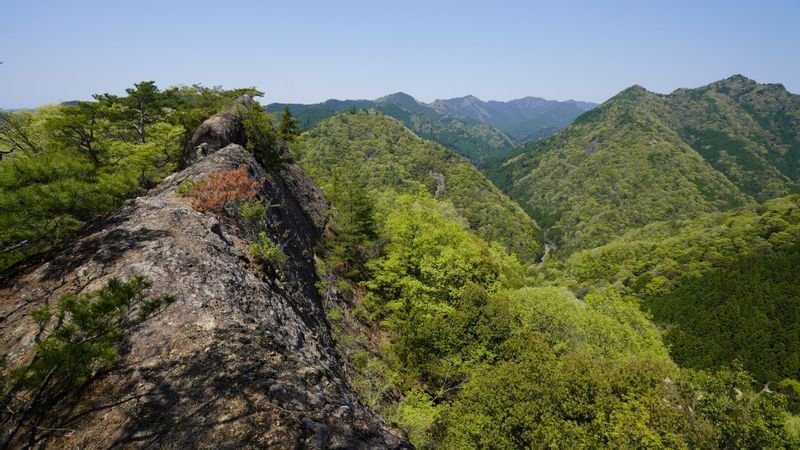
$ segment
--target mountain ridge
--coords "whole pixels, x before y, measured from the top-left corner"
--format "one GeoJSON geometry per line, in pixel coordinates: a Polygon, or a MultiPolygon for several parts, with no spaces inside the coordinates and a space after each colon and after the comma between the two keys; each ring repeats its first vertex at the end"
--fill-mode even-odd
{"type": "MultiPolygon", "coordinates": [[[[535,97],[526,97],[507,102],[491,101],[490,111],[477,115],[465,110],[441,106],[450,100],[437,100],[431,103],[425,103],[404,92],[396,92],[371,100],[345,100],[331,99],[315,104],[297,104],[275,103],[266,106],[268,112],[276,113],[288,107],[303,129],[309,129],[325,118],[347,109],[374,109],[397,119],[420,136],[440,143],[473,161],[477,165],[481,165],[492,159],[507,157],[515,154],[519,143],[542,138],[562,128],[583,111],[595,104],[570,100],[565,102],[546,100],[535,97]],[[514,121],[508,117],[525,112],[521,120],[514,121]],[[539,106],[531,107],[532,102],[539,106]]],[[[461,98],[471,99],[483,105],[487,103],[472,95],[461,98]]]]}

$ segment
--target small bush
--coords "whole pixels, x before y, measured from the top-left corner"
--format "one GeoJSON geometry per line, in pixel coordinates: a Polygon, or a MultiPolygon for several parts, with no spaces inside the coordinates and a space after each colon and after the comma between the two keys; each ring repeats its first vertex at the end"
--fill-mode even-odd
{"type": "Polygon", "coordinates": [[[237,209],[237,212],[245,219],[251,222],[256,222],[260,221],[264,219],[266,215],[266,210],[264,206],[260,201],[251,199],[246,201],[242,202],[237,209]]]}
{"type": "Polygon", "coordinates": [[[188,195],[192,198],[192,206],[196,211],[219,210],[230,202],[246,200],[255,197],[260,182],[249,177],[247,165],[242,165],[239,169],[211,174],[210,179],[203,183],[194,183],[188,191],[188,195]]]}
{"type": "Polygon", "coordinates": [[[148,291],[152,284],[144,277],[138,275],[127,282],[116,279],[110,280],[106,286],[97,291],[79,296],[72,294],[61,297],[53,309],[48,305],[33,310],[31,315],[45,337],[34,345],[34,358],[30,363],[12,370],[2,386],[4,397],[0,402],[0,406],[11,413],[11,427],[7,430],[5,443],[0,442],[0,447],[5,448],[30,414],[44,411],[62,398],[71,388],[82,385],[100,371],[111,367],[116,359],[120,341],[130,327],[146,320],[177,299],[170,295],[150,297],[148,291]]]}
{"type": "Polygon", "coordinates": [[[265,232],[259,232],[259,241],[250,244],[250,256],[258,262],[264,264],[269,264],[275,267],[280,267],[286,262],[287,257],[280,245],[276,244],[267,236],[265,232]]]}
{"type": "Polygon", "coordinates": [[[175,189],[175,193],[180,196],[184,197],[190,195],[193,190],[200,188],[204,184],[204,180],[195,180],[188,178],[181,182],[181,184],[175,189]]]}

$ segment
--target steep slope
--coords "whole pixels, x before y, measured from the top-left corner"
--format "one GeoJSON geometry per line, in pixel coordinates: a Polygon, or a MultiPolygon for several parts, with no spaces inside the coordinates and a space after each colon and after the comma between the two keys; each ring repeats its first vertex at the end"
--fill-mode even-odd
{"type": "Polygon", "coordinates": [[[516,152],[516,146],[512,140],[501,131],[485,124],[442,114],[429,106],[419,102],[406,93],[395,93],[372,101],[366,100],[329,100],[318,105],[284,104],[271,104],[267,106],[267,112],[277,112],[288,106],[303,129],[310,129],[322,120],[339,112],[354,109],[366,109],[378,111],[401,121],[406,126],[422,137],[439,143],[479,164],[489,159],[507,157],[516,152]]]}
{"type": "Polygon", "coordinates": [[[439,198],[451,202],[473,231],[488,241],[497,241],[524,260],[534,260],[541,252],[538,226],[523,211],[466,161],[440,145],[420,138],[398,121],[377,112],[356,111],[340,114],[324,121],[302,135],[296,147],[299,162],[320,185],[329,183],[334,170],[346,177],[363,174],[372,188],[408,191],[420,185],[425,186],[439,198]]]}
{"type": "Polygon", "coordinates": [[[505,102],[497,101],[483,101],[473,95],[459,98],[436,100],[430,105],[436,110],[443,114],[472,120],[490,125],[503,131],[519,143],[523,143],[542,139],[567,126],[579,115],[597,106],[593,103],[570,100],[562,102],[534,97],[526,97],[505,102]]]}
{"type": "Polygon", "coordinates": [[[666,338],[674,358],[681,365],[697,368],[706,368],[729,364],[736,358],[761,381],[779,381],[784,377],[800,378],[800,350],[797,345],[800,334],[800,280],[796,269],[800,263],[800,196],[795,195],[728,212],[707,214],[693,220],[660,222],[632,231],[598,248],[576,252],[562,261],[552,260],[545,263],[544,269],[549,279],[557,279],[579,293],[607,287],[638,297],[659,323],[668,324],[666,338]]]}
{"type": "Polygon", "coordinates": [[[547,229],[548,238],[560,246],[571,248],[588,248],[602,244],[625,231],[658,220],[691,218],[701,213],[725,210],[753,201],[687,144],[668,124],[669,110],[659,96],[636,86],[622,92],[599,107],[581,116],[570,126],[545,141],[533,145],[524,153],[505,162],[493,176],[497,183],[547,229]]]}
{"type": "MultiPolygon", "coordinates": [[[[236,115],[229,112],[213,117],[197,132],[183,160],[187,167],[118,213],[81,233],[76,239],[44,255],[27,260],[0,275],[0,348],[10,369],[28,362],[42,330],[30,315],[35,308],[53,303],[64,294],[94,292],[112,278],[130,279],[141,274],[151,279],[153,294],[172,294],[178,299],[150,320],[126,329],[115,364],[38,415],[31,415],[10,445],[59,448],[144,447],[184,448],[217,446],[274,448],[403,447],[406,441],[391,434],[382,419],[360,405],[342,374],[316,287],[313,247],[325,224],[327,203],[321,192],[297,165],[289,161],[266,172],[243,147],[236,115]],[[246,217],[231,205],[217,210],[198,209],[178,189],[192,179],[197,186],[210,185],[213,176],[243,169],[264,215],[246,217]],[[286,257],[279,266],[257,263],[247,245],[259,239],[259,232],[280,245],[286,257]]],[[[5,440],[10,420],[0,423],[5,440]]]]}
{"type": "Polygon", "coordinates": [[[682,89],[663,97],[671,112],[670,122],[686,141],[710,162],[715,168],[723,173],[743,191],[760,201],[782,195],[800,186],[800,96],[789,93],[782,85],[757,83],[740,75],[735,76],[697,89],[682,89]]]}
{"type": "Polygon", "coordinates": [[[680,89],[666,96],[651,93],[638,86],[627,89],[597,108],[582,115],[569,127],[543,142],[531,144],[521,155],[486,168],[486,173],[551,231],[553,238],[562,237],[565,246],[586,248],[598,245],[626,230],[657,220],[690,218],[702,212],[719,211],[747,203],[786,195],[800,188],[800,96],[789,93],[780,85],[760,84],[739,75],[696,89],[680,89]]]}

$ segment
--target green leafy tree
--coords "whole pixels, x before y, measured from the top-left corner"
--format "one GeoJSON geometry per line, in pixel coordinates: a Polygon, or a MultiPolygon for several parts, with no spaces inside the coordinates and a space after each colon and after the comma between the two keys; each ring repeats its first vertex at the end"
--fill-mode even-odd
{"type": "Polygon", "coordinates": [[[239,112],[242,114],[242,121],[246,131],[247,141],[247,147],[251,151],[262,166],[269,169],[275,167],[281,163],[282,158],[277,148],[277,138],[271,115],[267,114],[262,106],[257,101],[252,101],[239,112]]]}

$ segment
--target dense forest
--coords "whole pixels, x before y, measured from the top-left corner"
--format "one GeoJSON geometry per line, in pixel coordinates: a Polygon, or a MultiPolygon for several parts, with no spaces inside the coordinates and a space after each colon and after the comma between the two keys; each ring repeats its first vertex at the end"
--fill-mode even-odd
{"type": "MultiPolygon", "coordinates": [[[[611,241],[597,248],[574,252],[562,249],[549,253],[540,264],[520,263],[500,247],[490,251],[492,236],[481,235],[458,208],[435,197],[435,185],[414,191],[383,174],[364,182],[343,183],[332,170],[318,171],[318,167],[347,166],[350,158],[370,164],[369,174],[385,172],[374,162],[386,151],[404,159],[407,143],[397,140],[355,148],[346,142],[364,136],[363,125],[345,113],[335,117],[342,140],[328,147],[328,163],[320,162],[320,139],[331,134],[325,121],[296,140],[295,152],[335,201],[336,215],[329,239],[329,257],[320,267],[324,279],[351,298],[352,313],[335,308],[329,313],[360,395],[407,431],[417,446],[455,448],[561,447],[724,448],[792,447],[797,444],[797,420],[786,408],[798,413],[797,318],[796,246],[800,235],[797,197],[780,198],[759,205],[711,167],[673,132],[666,135],[698,175],[685,176],[688,188],[675,195],[669,183],[661,191],[647,192],[655,203],[662,193],[671,195],[676,206],[632,223],[604,230],[611,241]],[[345,224],[357,224],[362,233],[355,242],[344,239],[345,224]],[[693,189],[697,194],[697,209],[677,210],[693,189]],[[619,230],[654,222],[624,234],[619,230]]],[[[613,108],[616,119],[605,127],[624,136],[625,115],[642,120],[636,109],[639,95],[650,95],[635,87],[629,97],[598,108],[613,108]]],[[[643,146],[640,167],[663,180],[665,165],[657,165],[658,150],[643,146]]],[[[564,244],[564,239],[549,235],[550,244],[564,244]]],[[[613,212],[628,221],[634,205],[629,212],[613,212]]],[[[616,167],[618,175],[639,172],[616,167]]],[[[356,176],[365,171],[358,168],[345,171],[356,176]]]]}
{"type": "MultiPolygon", "coordinates": [[[[370,104],[299,114],[284,105],[269,115],[258,102],[236,103],[247,137],[246,149],[273,178],[295,162],[306,171],[332,204],[309,264],[326,317],[315,318],[329,327],[347,380],[361,402],[401,429],[418,448],[799,448],[800,439],[800,196],[791,194],[798,181],[797,97],[778,87],[736,77],[702,88],[662,96],[634,86],[576,119],[569,127],[503,161],[476,168],[486,145],[452,139],[468,130],[498,130],[462,119],[435,119],[419,110],[403,119],[370,104]]],[[[206,118],[229,107],[240,95],[263,96],[255,89],[226,90],[197,86],[160,89],[151,81],[129,88],[124,96],[96,95],[95,99],[0,114],[0,268],[10,275],[33,255],[56,249],[188,163],[181,159],[196,127],[206,118]]],[[[124,333],[131,298],[146,305],[142,320],[177,300],[167,296],[145,301],[146,279],[117,281],[94,294],[66,297],[65,304],[34,311],[42,324],[58,316],[57,334],[38,343],[31,365],[3,373],[3,396],[51,382],[53,378],[83,382],[115,364],[117,336],[124,333]],[[73,345],[102,324],[103,341],[93,358],[81,358],[73,345]]],[[[288,210],[287,202],[264,205],[250,200],[257,194],[245,167],[201,181],[185,180],[177,190],[199,216],[212,204],[243,221],[266,222],[266,209],[288,210]],[[216,197],[199,195],[217,186],[216,197]]],[[[293,254],[262,232],[235,264],[258,268],[257,276],[277,285],[293,254]]],[[[275,338],[266,332],[254,339],[269,347],[275,338]]],[[[224,242],[219,219],[208,227],[224,242]]]]}
{"type": "Polygon", "coordinates": [[[340,114],[324,121],[300,137],[295,144],[295,155],[300,163],[322,187],[333,181],[333,177],[346,178],[361,177],[371,189],[380,191],[387,189],[403,192],[427,191],[438,199],[451,203],[469,228],[488,241],[499,242],[523,260],[532,261],[541,256],[542,250],[538,236],[540,232],[536,223],[467,161],[440,145],[420,138],[397,121],[380,113],[360,110],[340,114]]]}
{"type": "Polygon", "coordinates": [[[654,94],[636,85],[625,90],[606,102],[576,119],[572,125],[543,141],[532,144],[520,155],[493,165],[486,171],[492,179],[538,221],[551,241],[568,250],[591,248],[606,243],[626,231],[660,220],[687,219],[706,212],[722,211],[794,192],[799,188],[795,166],[800,148],[796,126],[800,115],[799,96],[787,92],[781,85],[762,85],[741,76],[735,76],[698,89],[682,89],[668,95],[654,94]]]}

